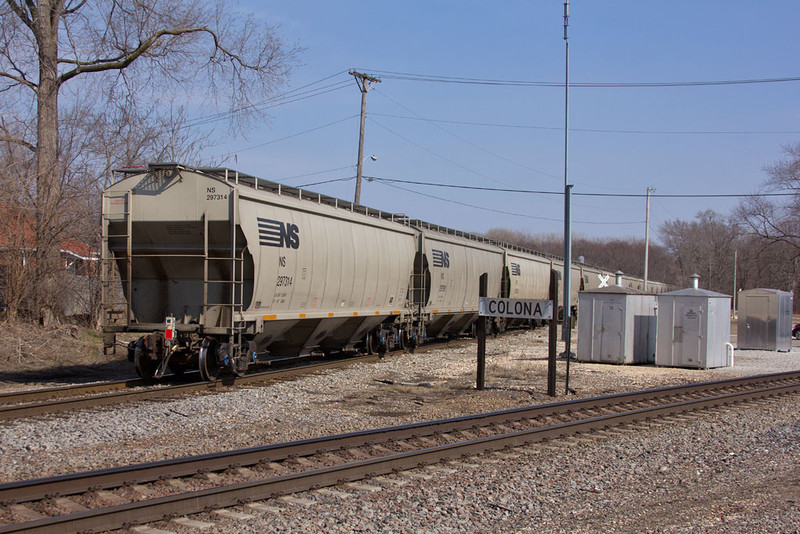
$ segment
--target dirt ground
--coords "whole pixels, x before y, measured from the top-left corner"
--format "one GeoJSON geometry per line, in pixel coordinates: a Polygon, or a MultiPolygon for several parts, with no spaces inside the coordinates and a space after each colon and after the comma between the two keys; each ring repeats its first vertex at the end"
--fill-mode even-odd
{"type": "Polygon", "coordinates": [[[53,328],[44,328],[35,324],[17,323],[0,323],[0,381],[9,385],[77,383],[117,379],[135,378],[135,372],[127,357],[125,347],[118,346],[115,354],[103,355],[102,334],[97,330],[71,325],[66,325],[53,328]]]}

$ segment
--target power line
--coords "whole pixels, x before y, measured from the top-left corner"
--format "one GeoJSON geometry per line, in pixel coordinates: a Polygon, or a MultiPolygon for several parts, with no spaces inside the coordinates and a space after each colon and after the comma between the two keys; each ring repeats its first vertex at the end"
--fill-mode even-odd
{"type": "MultiPolygon", "coordinates": [[[[574,128],[570,127],[570,132],[605,133],[638,134],[654,134],[667,135],[671,134],[682,135],[725,135],[729,134],[734,135],[774,134],[778,135],[800,134],[800,131],[679,131],[657,130],[633,130],[574,128]]],[[[563,132],[563,127],[555,127],[528,125],[495,123],[451,120],[426,118],[421,116],[416,117],[376,113],[370,115],[399,119],[425,122],[477,126],[518,129],[542,130],[563,132]]]]}
{"type": "MultiPolygon", "coordinates": [[[[382,182],[385,185],[400,190],[425,197],[445,202],[485,211],[530,219],[552,222],[562,222],[562,219],[540,217],[497,209],[481,206],[423,193],[402,187],[392,183],[382,182]]],[[[641,224],[645,221],[616,222],[604,221],[573,221],[582,224],[605,225],[622,225],[641,224]]]]}
{"type": "MultiPolygon", "coordinates": [[[[404,184],[467,190],[529,194],[552,195],[556,196],[563,195],[564,191],[553,191],[518,189],[473,186],[439,183],[377,177],[369,176],[370,180],[389,184],[400,183],[404,184]]],[[[781,193],[743,194],[651,194],[650,198],[740,198],[763,197],[783,197],[796,196],[796,193],[781,193]]],[[[573,196],[616,198],[646,198],[647,194],[586,193],[573,192],[573,196]]]]}
{"type": "Polygon", "coordinates": [[[352,180],[356,178],[356,176],[350,176],[348,177],[332,179],[316,182],[299,185],[295,187],[302,188],[310,187],[312,186],[337,182],[344,182],[352,180]]]}
{"type": "MultiPolygon", "coordinates": [[[[307,173],[279,178],[273,180],[283,182],[289,180],[322,174],[339,171],[346,169],[351,169],[354,165],[348,165],[348,166],[307,173]]],[[[303,184],[296,187],[306,187],[312,185],[318,185],[316,184],[303,184]]],[[[337,181],[339,180],[344,181],[352,178],[341,178],[330,181],[337,181]]],[[[326,182],[319,182],[322,183],[328,183],[326,182]]]]}
{"type": "Polygon", "coordinates": [[[247,147],[228,152],[219,156],[224,159],[241,152],[247,151],[283,141],[289,139],[297,137],[316,131],[356,118],[359,115],[353,115],[299,132],[282,137],[247,147]]]}
{"type": "Polygon", "coordinates": [[[496,183],[500,183],[492,177],[470,168],[452,159],[442,155],[396,132],[377,121],[370,116],[369,118],[370,122],[374,123],[394,135],[402,139],[412,145],[424,151],[468,172],[472,173],[480,177],[496,183]]]}
{"type": "Polygon", "coordinates": [[[346,87],[349,84],[347,80],[336,82],[320,87],[303,91],[313,86],[345,73],[347,71],[341,71],[334,74],[296,88],[245,107],[209,115],[188,121],[186,127],[193,127],[210,123],[236,116],[236,115],[254,110],[271,108],[329,93],[346,87]]]}
{"type": "Polygon", "coordinates": [[[556,178],[556,176],[540,170],[525,165],[495,153],[454,133],[443,127],[435,123],[440,122],[445,123],[448,121],[439,121],[429,120],[381,91],[375,90],[378,94],[389,100],[399,107],[415,115],[417,117],[401,117],[393,115],[383,114],[370,114],[388,117],[407,118],[413,120],[417,120],[430,123],[442,131],[453,137],[498,159],[517,166],[543,175],[552,178],[556,178]]]}
{"type": "MultiPolygon", "coordinates": [[[[564,82],[474,78],[408,73],[370,69],[370,71],[380,75],[384,78],[389,79],[435,83],[499,86],[539,87],[564,87],[564,82]]],[[[777,77],[771,78],[729,80],[694,81],[654,82],[586,82],[570,83],[568,87],[581,88],[647,88],[670,87],[688,87],[777,83],[794,82],[800,81],[800,77],[777,77]]]]}

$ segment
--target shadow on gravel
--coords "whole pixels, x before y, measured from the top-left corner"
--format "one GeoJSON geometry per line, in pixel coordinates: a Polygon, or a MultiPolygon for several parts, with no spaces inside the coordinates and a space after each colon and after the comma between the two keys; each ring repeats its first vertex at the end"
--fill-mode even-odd
{"type": "Polygon", "coordinates": [[[25,384],[30,383],[59,383],[63,382],[76,383],[84,383],[100,381],[133,379],[137,378],[133,365],[125,358],[118,360],[95,364],[83,365],[64,365],[43,369],[20,370],[12,372],[0,371],[0,382],[25,384]]]}

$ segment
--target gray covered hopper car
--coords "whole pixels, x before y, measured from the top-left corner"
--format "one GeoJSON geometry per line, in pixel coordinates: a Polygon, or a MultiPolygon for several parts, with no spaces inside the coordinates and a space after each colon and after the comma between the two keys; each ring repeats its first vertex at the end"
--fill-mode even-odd
{"type": "MultiPolygon", "coordinates": [[[[193,169],[175,164],[156,164],[143,168],[122,170],[125,177],[103,192],[103,297],[105,344],[111,347],[118,332],[138,332],[142,336],[129,346],[129,357],[142,377],[161,377],[168,368],[175,372],[197,368],[207,380],[223,372],[237,374],[272,359],[314,353],[363,350],[377,352],[414,345],[429,337],[446,337],[468,332],[477,319],[479,275],[489,273],[489,296],[546,299],[550,268],[562,269],[561,261],[479,237],[386,213],[224,169],[193,169]]],[[[583,282],[611,275],[574,264],[572,271],[575,294],[583,282]]]]}

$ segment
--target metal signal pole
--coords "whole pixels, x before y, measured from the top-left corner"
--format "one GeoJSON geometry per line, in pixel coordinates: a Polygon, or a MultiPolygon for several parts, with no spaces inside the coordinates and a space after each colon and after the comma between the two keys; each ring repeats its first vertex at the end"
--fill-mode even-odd
{"type": "Polygon", "coordinates": [[[571,333],[571,215],[571,186],[568,181],[568,135],[569,113],[569,51],[568,32],[569,0],[564,2],[564,28],[565,54],[565,104],[564,149],[564,181],[565,185],[564,230],[563,304],[563,311],[562,336],[565,341],[566,369],[566,377],[565,394],[569,395],[569,376],[571,333]]]}
{"type": "Polygon", "coordinates": [[[360,127],[356,184],[354,202],[356,204],[360,204],[361,189],[362,179],[364,134],[365,126],[366,104],[366,95],[370,88],[376,83],[380,83],[380,79],[369,75],[352,70],[348,73],[354,77],[361,92],[361,104],[360,127]]]}

